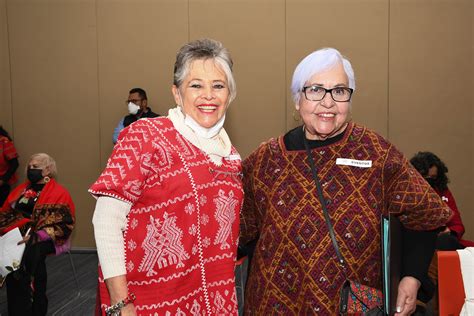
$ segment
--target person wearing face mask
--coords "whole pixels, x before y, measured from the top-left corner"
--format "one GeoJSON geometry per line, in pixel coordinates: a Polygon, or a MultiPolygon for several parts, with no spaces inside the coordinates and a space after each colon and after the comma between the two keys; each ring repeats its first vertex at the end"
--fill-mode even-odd
{"type": "Polygon", "coordinates": [[[26,247],[23,255],[21,268],[6,277],[7,291],[8,311],[10,316],[46,315],[48,304],[46,292],[47,277],[45,259],[47,255],[58,255],[70,249],[70,238],[75,222],[75,207],[70,195],[66,189],[56,182],[57,169],[55,160],[46,153],[39,153],[31,156],[26,167],[26,181],[18,186],[11,192],[0,210],[0,235],[18,227],[25,236],[20,243],[26,243],[26,247]]]}
{"type": "Polygon", "coordinates": [[[409,315],[416,310],[416,296],[433,290],[427,278],[428,266],[433,255],[437,229],[448,221],[452,213],[397,148],[375,132],[366,127],[351,121],[351,101],[355,88],[355,78],[351,63],[335,48],[323,48],[308,55],[299,63],[294,72],[291,87],[296,113],[300,117],[302,124],[282,135],[261,144],[243,163],[245,199],[241,214],[241,245],[257,240],[246,287],[244,313],[248,315],[336,315],[340,313],[354,314],[357,309],[345,311],[346,304],[340,304],[341,290],[348,279],[379,290],[382,283],[381,232],[381,216],[390,214],[398,217],[403,227],[403,245],[402,270],[396,302],[396,315],[409,315]]]}
{"type": "Polygon", "coordinates": [[[437,238],[436,249],[441,250],[452,250],[461,249],[474,246],[474,242],[472,241],[462,239],[465,229],[454,197],[448,187],[449,180],[447,175],[448,169],[444,162],[436,155],[431,152],[417,152],[410,160],[410,162],[415,168],[419,172],[453,212],[453,216],[446,225],[445,229],[439,233],[437,238]]]}
{"type": "Polygon", "coordinates": [[[177,106],[169,110],[167,117],[141,119],[128,127],[121,134],[104,171],[89,190],[97,199],[93,220],[95,237],[100,265],[99,276],[99,297],[98,312],[102,314],[115,312],[121,315],[237,315],[234,271],[239,231],[239,213],[243,196],[241,177],[241,159],[223,127],[227,110],[236,93],[230,54],[218,41],[203,38],[184,45],[176,55],[172,92],[177,106]]]}
{"type": "Polygon", "coordinates": [[[147,95],[144,89],[138,88],[134,88],[129,91],[129,96],[126,102],[129,114],[124,117],[118,124],[114,130],[113,137],[113,144],[116,144],[120,133],[123,129],[131,124],[141,118],[149,118],[158,117],[159,115],[153,112],[148,105],[147,95]]]}

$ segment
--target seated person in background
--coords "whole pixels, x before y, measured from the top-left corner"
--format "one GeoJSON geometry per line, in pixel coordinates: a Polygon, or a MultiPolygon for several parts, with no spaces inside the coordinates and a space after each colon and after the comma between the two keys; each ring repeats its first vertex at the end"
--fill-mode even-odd
{"type": "Polygon", "coordinates": [[[44,153],[31,155],[26,169],[27,180],[12,191],[0,210],[0,235],[16,227],[20,227],[23,234],[31,227],[30,233],[26,235],[21,243],[27,243],[22,260],[22,265],[20,269],[8,275],[6,279],[7,289],[8,312],[10,316],[21,315],[46,315],[48,302],[46,295],[47,272],[45,262],[46,255],[53,254],[57,255],[69,250],[70,246],[69,238],[75,223],[74,217],[75,207],[68,191],[54,180],[57,174],[56,163],[50,156],[44,153]]]}
{"type": "Polygon", "coordinates": [[[13,142],[8,133],[0,124],[0,206],[3,204],[9,193],[12,185],[16,182],[17,178],[15,172],[17,169],[19,164],[18,161],[18,155],[14,146],[13,142]]]}
{"type": "Polygon", "coordinates": [[[128,98],[126,102],[130,114],[126,116],[122,119],[114,130],[113,139],[113,143],[115,144],[122,129],[141,118],[149,118],[158,117],[159,115],[153,112],[147,103],[147,97],[146,93],[143,89],[139,88],[134,88],[130,90],[128,98]]]}
{"type": "Polygon", "coordinates": [[[462,249],[469,246],[474,246],[474,242],[461,239],[465,231],[461,216],[456,204],[455,200],[447,185],[449,181],[447,175],[448,169],[442,160],[437,156],[430,152],[419,152],[411,158],[410,162],[426,180],[442,199],[452,210],[454,214],[446,226],[445,230],[439,233],[436,245],[436,249],[441,250],[451,250],[462,249]]]}

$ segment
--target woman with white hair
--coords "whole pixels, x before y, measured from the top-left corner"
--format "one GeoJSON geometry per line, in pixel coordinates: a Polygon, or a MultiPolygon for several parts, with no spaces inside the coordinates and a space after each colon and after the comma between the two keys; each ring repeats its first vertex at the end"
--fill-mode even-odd
{"type": "Polygon", "coordinates": [[[237,93],[232,72],[232,61],[228,52],[218,41],[204,39],[187,43],[177,52],[172,90],[177,107],[170,110],[167,117],[140,119],[123,131],[102,174],[89,191],[98,198],[93,220],[100,267],[100,288],[101,312],[110,315],[196,315],[237,314],[237,308],[234,277],[234,266],[238,240],[239,214],[243,193],[241,178],[241,160],[223,127],[226,111],[237,93]]]}
{"type": "MultiPolygon", "coordinates": [[[[381,290],[381,256],[380,239],[381,215],[395,214],[406,229],[405,235],[412,239],[403,259],[402,277],[398,290],[397,315],[408,315],[415,310],[417,292],[425,280],[428,266],[434,250],[435,232],[427,232],[445,224],[451,213],[436,194],[396,148],[381,136],[367,128],[351,121],[351,99],[356,86],[351,63],[334,48],[326,48],[314,52],[302,60],[295,70],[291,87],[296,111],[302,119],[302,125],[277,138],[273,138],[259,146],[243,163],[245,199],[241,219],[241,244],[258,238],[252,261],[246,291],[245,313],[249,315],[268,315],[272,314],[293,315],[335,315],[339,313],[340,292],[347,279],[381,290]]],[[[356,311],[344,310],[349,314],[356,311]]]]}
{"type": "Polygon", "coordinates": [[[9,274],[6,279],[7,289],[8,311],[11,316],[43,315],[47,314],[48,300],[46,296],[47,274],[45,259],[47,255],[58,255],[70,249],[70,238],[74,225],[75,206],[68,191],[55,180],[57,174],[56,161],[46,153],[38,153],[31,156],[26,167],[27,180],[15,188],[8,196],[0,211],[0,235],[17,227],[25,234],[22,242],[26,244],[20,269],[9,274]]]}

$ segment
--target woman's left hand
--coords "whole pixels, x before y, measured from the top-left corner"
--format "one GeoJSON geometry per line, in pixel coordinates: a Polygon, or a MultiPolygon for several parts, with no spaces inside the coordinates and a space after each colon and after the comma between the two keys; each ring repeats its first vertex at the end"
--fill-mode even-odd
{"type": "Polygon", "coordinates": [[[395,316],[399,316],[410,315],[415,311],[416,307],[416,303],[418,290],[421,284],[416,278],[408,276],[403,277],[399,284],[398,289],[397,302],[396,307],[397,305],[397,313],[395,313],[395,316]]]}

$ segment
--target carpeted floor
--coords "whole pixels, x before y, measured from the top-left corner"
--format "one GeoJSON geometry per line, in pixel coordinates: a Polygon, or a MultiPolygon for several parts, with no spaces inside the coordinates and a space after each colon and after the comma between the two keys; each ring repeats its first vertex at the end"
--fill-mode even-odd
{"type": "MultiPolygon", "coordinates": [[[[48,273],[48,288],[47,293],[49,301],[48,315],[87,316],[94,315],[94,310],[96,298],[97,280],[97,271],[98,259],[96,253],[74,253],[70,255],[66,254],[48,257],[46,262],[48,273]],[[73,276],[73,269],[70,261],[72,258],[76,271],[78,287],[73,276]]],[[[247,264],[245,260],[243,264],[236,269],[237,296],[240,302],[243,297],[242,288],[240,285],[241,280],[245,280],[247,264]],[[243,271],[242,278],[240,272],[243,271]]],[[[8,316],[5,285],[0,291],[0,316],[8,316]]],[[[240,304],[239,314],[242,315],[242,305],[240,304]]]]}

